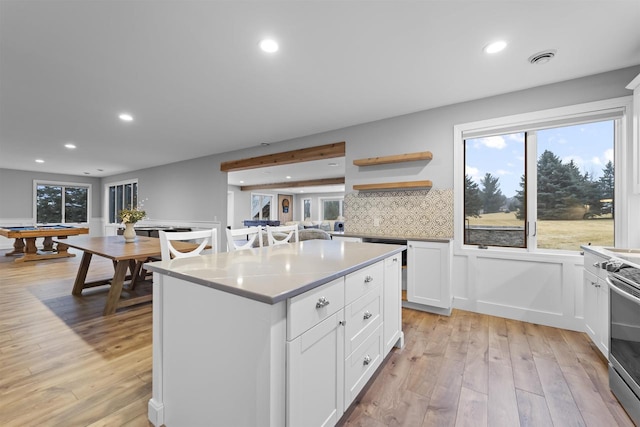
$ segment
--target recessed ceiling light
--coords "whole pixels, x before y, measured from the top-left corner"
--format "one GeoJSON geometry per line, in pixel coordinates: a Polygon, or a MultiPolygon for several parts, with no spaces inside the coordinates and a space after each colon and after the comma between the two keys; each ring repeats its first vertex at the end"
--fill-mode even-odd
{"type": "Polygon", "coordinates": [[[44,160],[42,159],[36,159],[35,162],[38,163],[44,163],[44,160]]]}
{"type": "Polygon", "coordinates": [[[279,48],[278,44],[275,40],[271,39],[265,39],[260,41],[259,45],[260,47],[264,52],[271,53],[277,52],[279,48]]]}
{"type": "Polygon", "coordinates": [[[493,42],[487,45],[483,48],[484,52],[490,54],[497,53],[505,49],[507,45],[506,41],[499,41],[493,42]]]}
{"type": "Polygon", "coordinates": [[[328,166],[334,167],[339,165],[337,164],[339,163],[332,162],[327,164],[329,165],[328,166]]]}
{"type": "Polygon", "coordinates": [[[286,179],[291,179],[291,176],[286,176],[286,179]]]}
{"type": "Polygon", "coordinates": [[[133,116],[127,113],[122,113],[118,115],[119,119],[126,122],[130,122],[133,121],[133,116]]]}
{"type": "Polygon", "coordinates": [[[66,148],[71,149],[75,149],[76,147],[77,146],[72,143],[68,143],[64,145],[66,148]]]}
{"type": "Polygon", "coordinates": [[[238,182],[242,183],[240,184],[242,184],[245,182],[242,180],[238,182]]]}

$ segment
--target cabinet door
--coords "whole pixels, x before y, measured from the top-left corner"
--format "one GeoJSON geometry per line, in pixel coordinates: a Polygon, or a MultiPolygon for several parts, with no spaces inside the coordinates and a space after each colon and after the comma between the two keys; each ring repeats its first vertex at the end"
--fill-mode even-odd
{"type": "Polygon", "coordinates": [[[447,309],[451,307],[452,294],[451,289],[451,262],[452,252],[450,243],[429,242],[409,241],[407,259],[407,301],[447,309]]]}
{"type": "Polygon", "coordinates": [[[297,427],[334,426],[344,413],[344,329],[343,325],[344,313],[342,309],[336,313],[291,341],[287,342],[287,355],[289,374],[287,380],[287,427],[297,427]]]}
{"type": "Polygon", "coordinates": [[[384,266],[383,303],[383,326],[384,354],[386,355],[397,342],[400,338],[401,332],[401,274],[402,254],[398,254],[384,260],[384,266]]]}
{"type": "Polygon", "coordinates": [[[597,289],[598,280],[597,276],[586,270],[583,271],[583,287],[584,309],[584,315],[585,331],[590,337],[593,342],[597,344],[599,339],[598,336],[598,302],[598,287],[597,289]]]}
{"type": "Polygon", "coordinates": [[[599,285],[597,288],[598,299],[597,306],[598,320],[597,320],[599,328],[598,329],[599,335],[598,340],[596,343],[603,354],[609,360],[609,338],[610,334],[609,327],[609,290],[607,282],[599,277],[598,283],[599,285]]]}

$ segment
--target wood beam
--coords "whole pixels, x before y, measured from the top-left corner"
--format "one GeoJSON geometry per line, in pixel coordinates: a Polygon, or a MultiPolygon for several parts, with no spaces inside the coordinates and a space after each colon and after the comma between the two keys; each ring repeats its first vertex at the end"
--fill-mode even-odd
{"type": "Polygon", "coordinates": [[[288,188],[309,187],[313,186],[336,185],[345,184],[345,177],[338,177],[336,178],[332,178],[316,179],[312,180],[274,183],[243,186],[240,187],[241,191],[246,191],[262,189],[275,189],[288,188]]]}
{"type": "Polygon", "coordinates": [[[222,162],[219,169],[224,172],[238,171],[270,166],[275,166],[323,159],[328,158],[345,157],[345,141],[325,145],[307,148],[272,154],[232,161],[222,162]]]}

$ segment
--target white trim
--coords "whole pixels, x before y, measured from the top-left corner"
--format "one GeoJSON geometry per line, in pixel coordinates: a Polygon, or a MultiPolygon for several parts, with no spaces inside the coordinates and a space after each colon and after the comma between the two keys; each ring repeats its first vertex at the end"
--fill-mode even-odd
{"type": "Polygon", "coordinates": [[[116,225],[120,222],[110,223],[109,220],[110,216],[109,207],[109,188],[113,186],[117,186],[131,184],[136,184],[136,196],[139,202],[139,187],[138,178],[134,178],[132,179],[107,183],[104,184],[103,191],[103,213],[105,220],[106,225],[116,225]]]}

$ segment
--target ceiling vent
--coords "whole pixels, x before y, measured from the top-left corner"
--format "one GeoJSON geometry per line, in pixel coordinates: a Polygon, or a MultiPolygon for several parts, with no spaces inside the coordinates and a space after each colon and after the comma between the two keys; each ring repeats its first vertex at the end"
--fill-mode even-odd
{"type": "Polygon", "coordinates": [[[547,50],[545,51],[539,52],[529,57],[528,59],[531,64],[543,64],[548,62],[552,59],[553,59],[557,51],[555,50],[547,50]]]}

